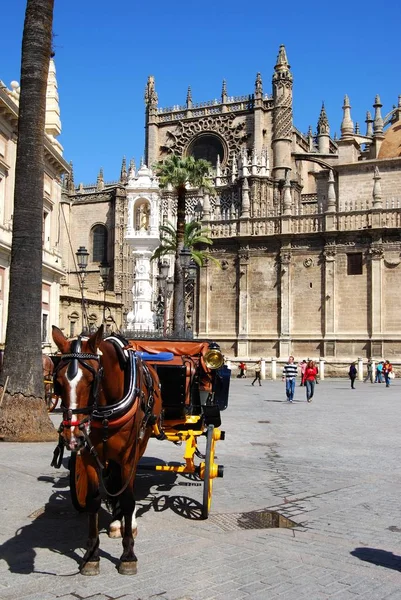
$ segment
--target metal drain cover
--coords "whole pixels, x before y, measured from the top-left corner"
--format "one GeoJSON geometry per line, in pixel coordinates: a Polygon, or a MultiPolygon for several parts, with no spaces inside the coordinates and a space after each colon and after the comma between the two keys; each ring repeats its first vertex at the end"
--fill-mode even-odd
{"type": "Polygon", "coordinates": [[[236,513],[226,514],[210,515],[209,520],[212,522],[224,531],[230,531],[244,529],[258,529],[281,528],[290,528],[299,525],[296,522],[282,515],[276,511],[266,510],[260,511],[252,511],[244,513],[236,513]]]}

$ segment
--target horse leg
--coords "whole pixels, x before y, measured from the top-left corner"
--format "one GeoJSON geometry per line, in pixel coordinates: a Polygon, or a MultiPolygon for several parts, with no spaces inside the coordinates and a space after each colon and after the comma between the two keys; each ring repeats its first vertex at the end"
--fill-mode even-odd
{"type": "MultiPolygon", "coordinates": [[[[111,523],[110,522],[108,536],[111,538],[120,538],[124,535],[123,528],[123,518],[122,514],[117,516],[111,523]]],[[[136,508],[135,507],[132,519],[132,532],[133,538],[136,538],[137,534],[136,508]]]]}
{"type": "Polygon", "coordinates": [[[98,480],[96,470],[92,467],[88,467],[88,475],[89,491],[87,501],[88,521],[88,536],[85,555],[80,566],[80,571],[82,575],[91,576],[99,574],[99,541],[98,518],[98,513],[101,503],[101,498],[98,485],[98,480]]]}
{"type": "MultiPolygon", "coordinates": [[[[120,500],[123,517],[123,537],[122,542],[123,548],[123,552],[120,558],[120,563],[118,567],[118,573],[125,575],[134,575],[137,571],[137,558],[134,552],[133,518],[135,510],[135,502],[133,490],[133,481],[123,493],[120,500]]],[[[135,516],[134,519],[136,523],[135,516]]]]}

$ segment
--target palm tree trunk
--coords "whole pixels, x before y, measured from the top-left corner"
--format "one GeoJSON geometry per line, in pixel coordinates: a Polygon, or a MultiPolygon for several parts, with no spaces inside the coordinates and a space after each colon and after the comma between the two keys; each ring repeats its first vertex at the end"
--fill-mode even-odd
{"type": "Polygon", "coordinates": [[[15,178],[13,229],[10,271],[10,288],[4,361],[0,382],[3,387],[8,377],[7,393],[4,398],[0,416],[0,438],[27,441],[54,439],[54,429],[47,414],[42,399],[44,395],[41,336],[42,284],[42,242],[44,163],[44,139],[47,81],[51,49],[54,0],[27,0],[22,47],[21,78],[21,91],[19,105],[18,136],[15,178]]]}
{"type": "Polygon", "coordinates": [[[185,304],[184,281],[184,273],[180,259],[180,253],[184,247],[186,212],[186,187],[181,185],[178,189],[177,208],[177,226],[176,247],[175,258],[174,281],[173,312],[173,331],[175,336],[183,336],[185,331],[185,304]]]}

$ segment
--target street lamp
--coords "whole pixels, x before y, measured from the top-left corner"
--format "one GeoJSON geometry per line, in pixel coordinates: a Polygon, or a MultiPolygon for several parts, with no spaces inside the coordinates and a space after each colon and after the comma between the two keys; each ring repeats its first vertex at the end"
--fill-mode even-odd
{"type": "Polygon", "coordinates": [[[106,299],[106,293],[108,280],[110,272],[110,266],[107,262],[103,262],[99,264],[99,266],[100,276],[102,280],[103,292],[104,296],[103,297],[103,318],[102,322],[105,323],[105,319],[106,299]]]}
{"type": "Polygon", "coordinates": [[[183,272],[183,291],[184,313],[184,328],[186,331],[188,322],[190,323],[189,329],[193,330],[193,316],[195,293],[195,283],[197,271],[197,266],[192,257],[190,249],[184,246],[179,255],[181,265],[183,272]],[[188,313],[186,308],[188,305],[188,313]],[[187,318],[189,313],[189,319],[187,318]]]}
{"type": "Polygon", "coordinates": [[[79,270],[79,282],[81,294],[82,325],[82,331],[86,330],[85,329],[85,321],[87,321],[86,314],[85,305],[84,288],[84,284],[88,262],[89,253],[84,246],[80,246],[76,253],[76,260],[79,270]]]}
{"type": "Polygon", "coordinates": [[[159,293],[161,297],[159,303],[159,308],[162,312],[163,320],[163,336],[166,336],[167,332],[168,301],[172,294],[174,286],[174,282],[172,278],[168,277],[169,267],[169,262],[165,260],[159,264],[159,274],[158,278],[159,286],[159,293]]]}

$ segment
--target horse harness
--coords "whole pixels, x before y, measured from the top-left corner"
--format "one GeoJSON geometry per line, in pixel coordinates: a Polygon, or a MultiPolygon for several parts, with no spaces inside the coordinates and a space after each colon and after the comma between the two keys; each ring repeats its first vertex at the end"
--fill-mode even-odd
{"type": "MultiPolygon", "coordinates": [[[[107,461],[107,443],[109,435],[109,428],[122,425],[129,419],[131,410],[135,411],[134,406],[139,400],[144,416],[140,428],[139,440],[143,438],[147,426],[153,423],[154,390],[153,379],[147,366],[134,351],[125,352],[125,367],[128,371],[128,381],[123,399],[112,405],[100,406],[98,402],[101,382],[103,377],[103,368],[100,364],[100,356],[96,354],[85,353],[81,352],[82,344],[82,338],[72,341],[70,353],[62,355],[53,375],[55,393],[60,393],[60,387],[56,380],[60,370],[68,364],[67,375],[71,381],[77,374],[79,364],[84,368],[90,371],[93,377],[88,405],[84,407],[72,409],[62,403],[63,419],[58,430],[59,436],[59,441],[54,453],[51,467],[60,468],[64,451],[64,439],[62,435],[65,428],[77,427],[83,434],[86,446],[95,459],[101,472],[105,469],[107,461]],[[90,438],[88,428],[91,424],[94,428],[102,428],[103,456],[104,465],[100,460],[99,456],[90,438]],[[147,399],[137,380],[139,371],[137,364],[141,363],[148,395],[147,399]],[[83,420],[74,420],[72,415],[87,414],[83,420]],[[97,369],[87,362],[89,360],[95,360],[99,365],[97,369]]],[[[116,338],[107,339],[113,344],[118,354],[121,362],[121,342],[116,338]]],[[[126,486],[116,494],[112,494],[106,491],[110,496],[120,495],[126,486]]]]}

